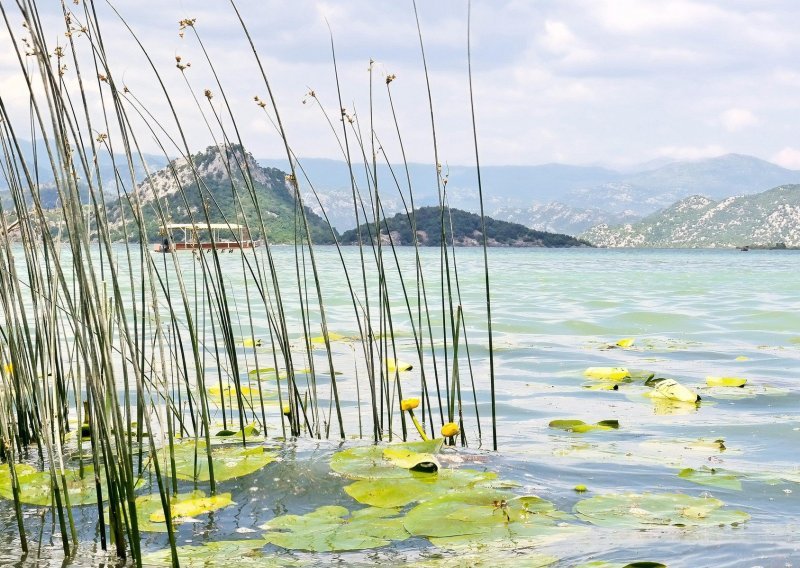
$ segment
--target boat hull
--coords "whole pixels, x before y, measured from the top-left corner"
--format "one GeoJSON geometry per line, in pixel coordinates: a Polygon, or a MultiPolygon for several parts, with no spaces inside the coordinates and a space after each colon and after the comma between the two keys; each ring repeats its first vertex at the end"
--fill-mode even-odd
{"type": "Polygon", "coordinates": [[[176,242],[167,247],[162,243],[154,244],[153,252],[164,253],[169,253],[183,251],[205,251],[214,249],[219,250],[233,250],[250,249],[255,247],[256,243],[252,241],[241,241],[239,242],[217,242],[213,243],[209,242],[193,243],[176,242]]]}

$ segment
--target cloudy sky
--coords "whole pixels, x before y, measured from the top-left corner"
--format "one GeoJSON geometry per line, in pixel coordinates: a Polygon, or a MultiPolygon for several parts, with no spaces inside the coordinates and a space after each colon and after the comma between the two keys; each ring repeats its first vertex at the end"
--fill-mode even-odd
{"type": "MultiPolygon", "coordinates": [[[[624,167],[659,159],[695,159],[733,152],[753,155],[800,170],[800,2],[788,0],[473,0],[473,67],[479,142],[483,164],[536,164],[554,162],[624,167]]],[[[336,46],[344,106],[357,117],[365,136],[369,131],[369,60],[373,58],[373,118],[375,133],[392,160],[399,160],[397,137],[390,114],[384,76],[397,75],[391,86],[406,152],[411,161],[432,161],[433,151],[427,95],[413,8],[410,0],[239,0],[238,5],[248,24],[274,90],[293,150],[300,156],[341,158],[341,149],[318,105],[302,103],[309,88],[335,120],[338,106],[331,55],[328,23],[336,46]]],[[[222,101],[196,37],[190,32],[179,38],[178,20],[196,17],[196,29],[216,67],[246,145],[257,157],[282,157],[282,148],[266,115],[252,100],[255,95],[266,98],[266,89],[233,10],[226,0],[115,0],[114,5],[137,33],[165,80],[193,149],[199,149],[221,134],[202,92],[208,87],[214,92],[213,109],[222,114],[222,101]],[[192,64],[183,77],[175,65],[175,55],[192,64]],[[191,96],[200,98],[200,110],[191,96]]],[[[417,1],[428,61],[441,162],[467,164],[473,161],[466,52],[467,0],[417,1]]],[[[96,3],[115,82],[125,84],[171,135],[177,132],[155,77],[131,36],[105,3],[96,3]]],[[[21,126],[27,124],[27,94],[5,30],[0,35],[0,96],[21,126]]],[[[41,2],[51,47],[66,41],[55,2],[41,2]]],[[[146,151],[159,151],[143,122],[136,127],[146,151]]],[[[4,1],[14,33],[21,34],[21,17],[4,1]]],[[[88,86],[91,108],[99,109],[98,91],[105,86],[88,86]]],[[[67,84],[75,87],[74,68],[67,68],[67,84]]],[[[83,7],[69,3],[80,21],[83,7]]],[[[89,41],[79,37],[75,40],[86,49],[89,41]]]]}

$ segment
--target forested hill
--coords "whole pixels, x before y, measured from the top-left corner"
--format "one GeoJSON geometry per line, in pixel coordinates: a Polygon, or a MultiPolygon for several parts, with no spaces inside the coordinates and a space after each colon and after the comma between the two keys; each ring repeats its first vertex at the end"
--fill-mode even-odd
{"type": "MultiPolygon", "coordinates": [[[[578,247],[591,246],[586,242],[567,235],[544,232],[531,229],[519,224],[502,221],[485,217],[488,246],[521,247],[578,247]]],[[[483,241],[481,216],[460,209],[445,209],[446,242],[461,246],[481,246],[483,241]]],[[[442,241],[442,219],[441,210],[437,207],[424,207],[415,210],[414,215],[419,244],[423,246],[440,246],[442,241]]],[[[381,223],[381,241],[387,243],[392,242],[396,245],[410,245],[414,243],[411,218],[405,213],[399,213],[381,223]]],[[[374,241],[375,227],[373,223],[361,224],[361,235],[364,242],[374,241]]],[[[341,240],[343,244],[358,244],[358,232],[354,229],[342,234],[341,240]]]]}

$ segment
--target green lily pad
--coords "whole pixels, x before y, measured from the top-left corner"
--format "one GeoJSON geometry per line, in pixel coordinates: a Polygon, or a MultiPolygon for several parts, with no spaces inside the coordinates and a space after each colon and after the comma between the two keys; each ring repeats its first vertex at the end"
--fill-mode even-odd
{"type": "Polygon", "coordinates": [[[428,441],[399,443],[388,446],[359,446],[338,452],[331,457],[330,466],[332,470],[350,479],[411,478],[414,472],[402,466],[412,464],[417,460],[426,461],[439,452],[443,444],[443,438],[428,441]]]}
{"type": "MultiPolygon", "coordinates": [[[[176,548],[181,567],[191,568],[206,568],[234,560],[237,567],[262,567],[271,568],[300,566],[300,562],[285,555],[272,555],[264,554],[261,549],[269,542],[262,539],[219,541],[209,542],[202,545],[187,545],[176,548]]],[[[144,566],[172,566],[172,558],[170,549],[166,548],[143,556],[142,561],[144,566]]]]}
{"type": "Polygon", "coordinates": [[[325,552],[359,550],[383,547],[394,541],[402,541],[410,536],[403,526],[402,518],[397,516],[397,511],[389,509],[364,509],[350,513],[346,508],[338,506],[325,506],[303,516],[291,515],[283,515],[275,518],[260,527],[267,532],[263,535],[266,541],[283,548],[316,552],[325,552]]]}
{"type": "MultiPolygon", "coordinates": [[[[15,470],[20,488],[20,501],[27,504],[41,506],[50,506],[52,493],[51,476],[49,471],[43,472],[27,464],[15,464],[15,470]]],[[[84,466],[84,474],[82,478],[78,469],[69,469],[64,471],[69,499],[72,506],[93,504],[97,502],[96,486],[93,466],[84,466]]],[[[9,500],[13,500],[12,482],[8,464],[1,464],[0,469],[0,496],[9,500]]],[[[105,475],[100,475],[101,488],[105,489],[105,475]]],[[[59,489],[63,489],[59,478],[59,489]]]]}
{"type": "Polygon", "coordinates": [[[251,423],[240,430],[234,431],[225,429],[219,431],[214,435],[217,437],[226,438],[225,437],[241,439],[242,435],[249,439],[259,435],[260,431],[257,423],[251,423]]]}
{"type": "Polygon", "coordinates": [[[536,496],[516,497],[506,492],[488,488],[476,488],[471,490],[449,493],[421,503],[410,510],[405,517],[404,526],[411,535],[428,537],[435,546],[444,548],[462,550],[493,548],[508,548],[512,549],[531,546],[556,538],[563,538],[581,529],[573,525],[560,526],[555,523],[564,516],[550,503],[536,496]]]}
{"type": "MultiPolygon", "coordinates": [[[[242,447],[229,445],[212,448],[212,458],[215,481],[223,481],[244,476],[259,470],[275,460],[278,456],[261,446],[242,447]]],[[[203,482],[210,480],[207,455],[204,442],[198,440],[195,459],[195,441],[185,441],[174,445],[175,463],[176,468],[175,477],[182,480],[203,482]]],[[[166,461],[169,468],[169,458],[162,453],[159,458],[166,461]]]]}
{"type": "MultiPolygon", "coordinates": [[[[415,561],[414,565],[420,568],[461,568],[465,566],[479,566],[487,564],[487,551],[485,547],[479,552],[465,552],[459,548],[457,555],[433,558],[422,561],[415,561]]],[[[491,557],[491,566],[495,568],[517,568],[521,566],[528,568],[544,568],[550,566],[560,559],[551,555],[531,553],[528,549],[522,555],[512,555],[491,557]]]]}
{"type": "Polygon", "coordinates": [[[383,455],[384,459],[388,460],[393,466],[410,470],[428,473],[434,473],[439,470],[441,466],[435,456],[431,453],[418,452],[406,447],[397,447],[391,446],[384,449],[383,455]]]}
{"type": "MultiPolygon", "coordinates": [[[[263,381],[273,381],[277,379],[285,380],[289,376],[287,371],[283,370],[276,372],[275,368],[268,367],[270,368],[262,368],[249,371],[248,376],[252,379],[263,381]]],[[[300,369],[296,369],[292,372],[295,378],[299,378],[305,375],[311,375],[311,369],[305,368],[300,369]]],[[[321,373],[317,372],[317,375],[324,375],[327,373],[321,373]]],[[[341,374],[340,372],[336,372],[337,376],[341,374]]],[[[278,392],[276,391],[267,391],[270,392],[278,392]]],[[[256,393],[258,390],[254,389],[256,393]]]]}
{"type": "Polygon", "coordinates": [[[718,487],[726,489],[741,490],[742,486],[738,476],[729,472],[714,468],[704,467],[698,470],[690,468],[685,468],[678,473],[678,477],[703,485],[718,487]]]}
{"type": "Polygon", "coordinates": [[[696,526],[737,525],[746,521],[750,518],[748,514],[741,511],[722,509],[724,503],[720,500],[708,497],[694,497],[683,494],[637,494],[630,493],[598,495],[581,501],[574,506],[580,518],[599,526],[618,528],[632,528],[639,529],[651,526],[696,526]]]}
{"type": "Polygon", "coordinates": [[[570,419],[566,419],[564,420],[554,420],[549,423],[550,428],[565,430],[569,432],[580,433],[584,433],[594,431],[601,431],[617,429],[619,428],[619,424],[617,420],[604,420],[594,424],[588,424],[580,420],[570,419]]]}
{"type": "Polygon", "coordinates": [[[785,396],[789,394],[789,390],[779,387],[775,387],[768,385],[759,385],[747,384],[738,388],[720,387],[707,387],[701,390],[703,396],[707,396],[715,399],[732,400],[754,398],[760,396],[785,396]]]}
{"type": "MultiPolygon", "coordinates": [[[[229,493],[209,497],[202,491],[197,490],[187,493],[173,495],[170,502],[173,525],[180,523],[182,519],[204,514],[214,511],[229,505],[234,504],[229,493]]],[[[140,530],[148,532],[168,532],[160,496],[160,494],[150,494],[136,497],[136,505],[138,524],[140,530]]]]}
{"type": "Polygon", "coordinates": [[[392,478],[362,479],[344,488],[351,497],[362,503],[376,507],[388,508],[401,507],[414,502],[427,500],[454,491],[470,490],[477,486],[489,483],[497,477],[494,472],[482,472],[466,469],[445,469],[439,471],[437,475],[425,474],[417,474],[407,478],[392,478]]]}

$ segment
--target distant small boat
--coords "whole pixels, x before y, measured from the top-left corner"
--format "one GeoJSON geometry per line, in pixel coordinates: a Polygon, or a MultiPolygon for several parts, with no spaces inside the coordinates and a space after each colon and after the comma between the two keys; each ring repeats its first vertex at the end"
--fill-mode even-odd
{"type": "Polygon", "coordinates": [[[163,226],[160,232],[163,236],[163,241],[154,246],[154,251],[161,253],[170,253],[187,250],[191,251],[200,250],[227,250],[231,252],[235,249],[250,249],[255,247],[257,243],[251,239],[247,228],[239,224],[216,223],[209,224],[176,223],[163,226]],[[172,231],[183,231],[182,239],[172,239],[172,231]]]}
{"type": "Polygon", "coordinates": [[[749,246],[744,246],[740,248],[740,251],[744,252],[748,252],[750,250],[749,246]]]}

